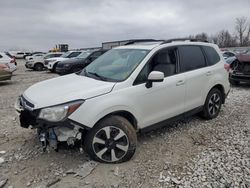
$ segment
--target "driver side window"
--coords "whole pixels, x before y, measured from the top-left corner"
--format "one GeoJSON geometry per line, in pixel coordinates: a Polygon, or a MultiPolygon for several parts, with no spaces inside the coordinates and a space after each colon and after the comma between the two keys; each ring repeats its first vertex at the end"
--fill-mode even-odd
{"type": "Polygon", "coordinates": [[[149,73],[153,71],[159,71],[164,73],[164,77],[172,76],[172,75],[176,74],[177,66],[177,55],[176,48],[173,48],[169,49],[165,49],[161,50],[154,55],[144,67],[139,74],[136,79],[134,83],[134,85],[139,85],[137,84],[145,83],[147,80],[149,73]]]}

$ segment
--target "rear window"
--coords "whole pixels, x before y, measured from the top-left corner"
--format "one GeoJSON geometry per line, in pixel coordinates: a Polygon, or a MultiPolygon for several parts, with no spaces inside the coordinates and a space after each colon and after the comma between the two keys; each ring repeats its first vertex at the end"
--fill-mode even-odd
{"type": "Polygon", "coordinates": [[[193,70],[201,68],[206,66],[206,63],[205,58],[202,51],[200,46],[179,46],[178,48],[180,55],[180,68],[181,72],[184,72],[193,70]]]}
{"type": "Polygon", "coordinates": [[[220,61],[220,57],[214,48],[207,46],[202,46],[203,50],[204,50],[208,61],[208,65],[213,65],[219,62],[220,61]]]}

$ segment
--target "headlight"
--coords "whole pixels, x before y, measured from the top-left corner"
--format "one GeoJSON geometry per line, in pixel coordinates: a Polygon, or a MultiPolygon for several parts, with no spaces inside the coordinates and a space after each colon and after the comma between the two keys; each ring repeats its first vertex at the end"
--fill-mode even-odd
{"type": "Polygon", "coordinates": [[[80,105],[85,101],[81,100],[79,101],[77,101],[65,104],[52,107],[45,108],[40,111],[39,118],[42,119],[53,122],[56,122],[61,121],[67,117],[71,114],[77,109],[81,106],[80,105]]]}

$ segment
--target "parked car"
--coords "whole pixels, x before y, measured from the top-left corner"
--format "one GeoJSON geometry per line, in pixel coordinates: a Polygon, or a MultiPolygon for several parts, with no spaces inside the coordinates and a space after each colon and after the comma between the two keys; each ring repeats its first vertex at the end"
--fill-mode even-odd
{"type": "Polygon", "coordinates": [[[75,58],[74,58],[60,62],[57,64],[56,69],[56,73],[60,74],[61,75],[73,73],[80,71],[85,67],[91,63],[93,61],[106,52],[108,50],[99,50],[95,51],[88,51],[84,52],[75,58]]]}
{"type": "Polygon", "coordinates": [[[27,56],[31,56],[33,54],[30,52],[25,52],[24,57],[23,55],[24,60],[27,56]]]}
{"type": "Polygon", "coordinates": [[[62,61],[72,58],[79,56],[82,52],[83,51],[71,51],[64,53],[62,56],[58,57],[50,58],[44,61],[44,64],[49,71],[54,72],[55,72],[57,64],[62,61]]]}
{"type": "Polygon", "coordinates": [[[240,82],[250,83],[250,50],[249,50],[242,54],[238,54],[236,55],[236,59],[231,63],[231,67],[232,71],[231,71],[229,76],[229,80],[232,85],[236,85],[240,84],[240,82]]]}
{"type": "Polygon", "coordinates": [[[25,65],[27,67],[25,68],[32,69],[37,71],[41,71],[44,70],[45,67],[44,62],[47,59],[55,57],[59,57],[64,53],[60,52],[50,52],[52,53],[44,54],[36,54],[32,56],[28,56],[30,57],[26,59],[28,59],[25,65]]]}
{"type": "Polygon", "coordinates": [[[74,144],[77,140],[82,141],[85,150],[95,160],[107,163],[117,163],[127,161],[134,155],[137,145],[137,137],[136,132],[148,131],[166,125],[166,123],[198,113],[206,119],[212,119],[217,117],[230,89],[228,78],[228,73],[224,68],[224,59],[220,52],[218,47],[214,44],[192,40],[172,40],[147,43],[137,43],[113,48],[95,60],[78,74],[71,74],[55,78],[38,83],[30,87],[19,97],[15,106],[20,115],[20,125],[24,128],[32,127],[38,129],[39,138],[45,149],[48,143],[52,148],[57,149],[57,143],[65,141],[69,144],[74,144]]]}
{"type": "Polygon", "coordinates": [[[8,52],[17,59],[22,59],[26,57],[26,56],[32,54],[30,52],[26,52],[17,51],[13,52],[8,52]]]}
{"type": "Polygon", "coordinates": [[[7,64],[10,69],[10,72],[14,72],[17,68],[16,66],[16,62],[15,59],[10,57],[10,56],[3,52],[0,52],[0,64],[7,64]]]}
{"type": "Polygon", "coordinates": [[[16,67],[17,65],[16,60],[17,59],[8,52],[4,52],[8,57],[12,59],[15,65],[16,67]]]}
{"type": "Polygon", "coordinates": [[[35,56],[43,56],[47,53],[41,52],[32,52],[34,53],[30,53],[24,56],[25,61],[26,60],[30,60],[29,59],[35,56]]]}
{"type": "Polygon", "coordinates": [[[4,64],[0,63],[0,81],[10,80],[12,76],[12,74],[8,65],[9,64],[4,64]]]}

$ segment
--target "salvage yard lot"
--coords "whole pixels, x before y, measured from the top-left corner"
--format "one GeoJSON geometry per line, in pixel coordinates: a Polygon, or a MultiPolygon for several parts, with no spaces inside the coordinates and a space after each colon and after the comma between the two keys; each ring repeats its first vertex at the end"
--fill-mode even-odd
{"type": "Polygon", "coordinates": [[[190,186],[195,187],[231,187],[250,186],[250,91],[250,85],[244,85],[232,88],[228,98],[219,116],[215,119],[209,121],[205,121],[196,116],[155,131],[138,136],[138,148],[134,157],[128,162],[114,165],[102,164],[96,164],[91,168],[85,168],[88,170],[92,170],[87,177],[83,178],[79,172],[79,176],[74,175],[83,165],[88,164],[89,158],[84,152],[80,152],[78,148],[69,148],[63,145],[58,153],[51,151],[43,153],[39,144],[35,130],[26,129],[20,128],[13,105],[18,95],[33,84],[46,79],[57,77],[57,75],[45,71],[41,72],[26,70],[24,66],[24,60],[17,61],[18,69],[14,74],[11,81],[0,83],[0,151],[4,151],[0,155],[4,162],[0,164],[0,180],[8,179],[6,187],[10,186],[19,187],[36,187],[40,186],[63,187],[172,187],[181,186],[186,187],[190,186]]]}

